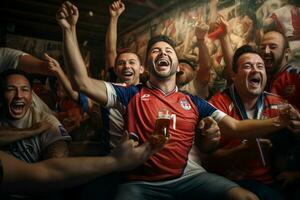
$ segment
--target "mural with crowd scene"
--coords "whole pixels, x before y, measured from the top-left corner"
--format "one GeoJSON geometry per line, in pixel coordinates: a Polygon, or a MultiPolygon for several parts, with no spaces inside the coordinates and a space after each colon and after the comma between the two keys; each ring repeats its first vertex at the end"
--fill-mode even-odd
{"type": "MultiPolygon", "coordinates": [[[[221,16],[227,21],[229,29],[228,30],[232,46],[234,50],[244,44],[248,44],[257,46],[263,31],[272,15],[283,15],[294,7],[291,5],[299,4],[296,0],[292,1],[284,0],[207,0],[203,1],[195,0],[188,1],[183,2],[179,0],[179,4],[173,8],[165,11],[159,14],[150,21],[127,33],[122,37],[119,45],[121,48],[128,47],[139,53],[144,60],[145,58],[145,53],[148,39],[152,36],[163,34],[167,35],[176,41],[176,48],[179,58],[188,60],[196,64],[198,59],[197,40],[195,34],[195,27],[205,22],[209,27],[205,42],[211,57],[211,73],[216,80],[216,84],[221,84],[218,87],[222,88],[226,83],[222,78],[223,70],[225,65],[220,44],[218,38],[218,34],[220,37],[220,31],[215,25],[217,20],[221,16]]],[[[300,47],[300,32],[295,31],[289,34],[286,27],[293,19],[286,19],[279,21],[281,30],[285,33],[287,37],[296,36],[296,42],[292,47],[297,51],[300,47]]],[[[295,15],[296,21],[300,21],[299,9],[295,15]]],[[[280,20],[279,16],[276,20],[280,20]]],[[[298,27],[300,30],[300,23],[298,27]]]]}

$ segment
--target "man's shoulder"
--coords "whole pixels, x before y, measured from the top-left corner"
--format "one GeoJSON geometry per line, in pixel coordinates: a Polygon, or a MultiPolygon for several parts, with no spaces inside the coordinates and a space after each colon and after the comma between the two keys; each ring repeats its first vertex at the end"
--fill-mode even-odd
{"type": "Polygon", "coordinates": [[[210,103],[214,104],[218,102],[220,103],[220,102],[224,103],[229,104],[232,102],[230,95],[229,96],[228,92],[226,88],[225,90],[221,92],[222,91],[217,92],[214,96],[212,96],[209,100],[210,103]]]}
{"type": "Polygon", "coordinates": [[[111,87],[115,89],[115,90],[122,91],[139,91],[146,86],[143,84],[136,84],[138,85],[123,83],[119,83],[105,82],[107,89],[110,89],[111,87]]]}
{"type": "Polygon", "coordinates": [[[286,69],[284,70],[288,73],[293,74],[298,74],[299,76],[300,72],[300,66],[296,66],[296,65],[292,63],[293,64],[288,65],[286,69]]]}
{"type": "Polygon", "coordinates": [[[283,68],[284,69],[280,71],[276,77],[275,75],[275,79],[281,78],[287,76],[293,75],[297,75],[297,77],[300,73],[300,66],[297,65],[297,63],[293,62],[291,63],[290,63],[283,68]]]}
{"type": "Polygon", "coordinates": [[[51,125],[56,126],[60,123],[57,118],[53,115],[47,112],[36,109],[38,108],[32,107],[31,106],[31,110],[33,118],[33,123],[42,122],[40,121],[45,121],[51,123],[51,125]]]}
{"type": "Polygon", "coordinates": [[[273,79],[272,83],[272,87],[275,85],[285,86],[291,84],[299,82],[300,78],[300,67],[290,64],[283,69],[285,70],[280,71],[273,79]]]}
{"type": "Polygon", "coordinates": [[[265,98],[265,102],[268,101],[266,102],[271,102],[273,104],[279,104],[285,102],[285,101],[281,96],[277,94],[264,91],[265,98]]]}

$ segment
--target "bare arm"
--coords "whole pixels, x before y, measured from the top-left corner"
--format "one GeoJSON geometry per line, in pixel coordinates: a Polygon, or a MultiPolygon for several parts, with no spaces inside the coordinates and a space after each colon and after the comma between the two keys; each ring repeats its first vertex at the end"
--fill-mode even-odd
{"type": "Polygon", "coordinates": [[[117,25],[119,16],[122,14],[125,9],[125,5],[123,4],[121,0],[117,0],[119,1],[114,1],[109,7],[110,19],[107,32],[106,35],[106,48],[105,52],[106,56],[106,70],[108,70],[108,68],[116,66],[115,65],[115,61],[117,54],[117,25]]]}
{"type": "Polygon", "coordinates": [[[232,70],[232,61],[234,53],[231,44],[229,34],[229,26],[227,21],[221,16],[220,16],[217,21],[217,23],[219,26],[223,26],[225,32],[224,33],[224,34],[220,36],[220,40],[222,51],[225,63],[225,67],[226,77],[228,84],[229,85],[232,81],[231,77],[232,78],[234,73],[232,70]]]}
{"type": "Polygon", "coordinates": [[[210,26],[212,26],[214,28],[215,23],[218,16],[218,11],[217,7],[218,3],[218,0],[211,0],[210,3],[209,21],[210,26]]]}
{"type": "Polygon", "coordinates": [[[57,14],[57,20],[63,31],[63,51],[64,55],[65,63],[69,72],[73,76],[70,76],[71,80],[76,88],[76,90],[79,90],[84,93],[89,97],[102,105],[105,105],[107,101],[106,87],[103,81],[93,79],[88,76],[87,70],[85,66],[78,46],[74,40],[74,35],[72,25],[70,22],[74,16],[78,16],[78,11],[76,7],[69,2],[65,2],[57,14]],[[68,8],[64,10],[64,6],[68,8]]]}
{"type": "Polygon", "coordinates": [[[69,97],[70,97],[75,101],[79,100],[78,99],[78,92],[73,90],[71,83],[68,78],[65,74],[60,66],[60,65],[57,60],[56,60],[48,55],[49,54],[44,54],[44,58],[47,63],[48,63],[49,69],[59,80],[63,88],[66,92],[69,97]]]}
{"type": "Polygon", "coordinates": [[[32,164],[28,164],[17,159],[5,153],[0,151],[0,159],[2,160],[4,175],[2,184],[0,188],[1,192],[12,193],[31,193],[51,191],[82,184],[97,177],[117,171],[124,171],[133,169],[146,161],[150,156],[153,153],[148,142],[136,148],[132,140],[125,140],[115,149],[113,153],[105,157],[84,157],[55,159],[50,159],[40,162],[32,164]]]}
{"type": "Polygon", "coordinates": [[[20,56],[19,61],[18,68],[28,73],[36,73],[44,75],[52,75],[51,71],[49,71],[47,63],[42,60],[39,59],[31,55],[28,54],[20,56]]]}
{"type": "Polygon", "coordinates": [[[44,150],[43,155],[43,159],[56,158],[58,158],[67,157],[69,153],[68,145],[66,141],[62,140],[60,140],[51,144],[44,150]]]}
{"type": "Polygon", "coordinates": [[[227,115],[218,124],[220,128],[222,134],[232,137],[237,138],[253,138],[265,136],[276,131],[281,129],[287,126],[289,122],[289,119],[281,118],[280,116],[278,117],[268,119],[264,120],[244,120],[240,121],[233,118],[227,115]]]}
{"type": "Polygon", "coordinates": [[[207,47],[205,43],[205,38],[207,34],[208,29],[208,25],[202,22],[199,26],[196,27],[195,32],[197,39],[198,43],[198,47],[199,51],[198,56],[199,69],[197,73],[196,79],[198,84],[208,84],[210,73],[210,56],[207,47]]]}
{"type": "Polygon", "coordinates": [[[0,127],[0,146],[4,146],[17,141],[30,137],[37,135],[38,135],[49,128],[50,126],[51,125],[46,122],[40,122],[42,123],[37,123],[32,126],[32,127],[23,129],[4,127],[0,127]]]}

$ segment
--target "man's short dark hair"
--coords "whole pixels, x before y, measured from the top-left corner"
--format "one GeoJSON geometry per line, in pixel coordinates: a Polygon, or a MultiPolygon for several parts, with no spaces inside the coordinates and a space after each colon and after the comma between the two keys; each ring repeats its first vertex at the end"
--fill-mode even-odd
{"type": "Polygon", "coordinates": [[[243,55],[244,54],[249,53],[253,53],[259,55],[261,57],[262,57],[260,53],[251,46],[249,45],[244,45],[240,47],[235,51],[232,62],[232,69],[236,74],[238,69],[238,64],[237,64],[239,57],[243,55]]]}
{"type": "Polygon", "coordinates": [[[165,35],[157,35],[159,36],[155,36],[151,38],[148,42],[147,46],[147,50],[146,52],[148,56],[148,53],[151,48],[155,43],[160,42],[164,42],[168,43],[175,51],[176,44],[175,41],[172,40],[172,39],[165,35]]]}
{"type": "Polygon", "coordinates": [[[21,75],[25,77],[28,81],[30,85],[31,88],[32,86],[32,80],[27,73],[21,70],[17,69],[10,69],[6,70],[1,73],[0,74],[0,102],[3,102],[3,97],[5,89],[6,84],[6,80],[8,76],[13,75],[21,75]]]}
{"type": "Polygon", "coordinates": [[[136,55],[141,65],[142,61],[140,55],[135,51],[129,48],[121,48],[123,49],[118,49],[117,51],[117,55],[115,61],[115,65],[116,67],[116,62],[119,58],[121,54],[127,53],[131,53],[136,55]]]}
{"type": "Polygon", "coordinates": [[[180,63],[184,63],[188,65],[194,70],[196,69],[196,65],[189,61],[190,60],[184,59],[180,59],[179,61],[179,65],[180,63]]]}

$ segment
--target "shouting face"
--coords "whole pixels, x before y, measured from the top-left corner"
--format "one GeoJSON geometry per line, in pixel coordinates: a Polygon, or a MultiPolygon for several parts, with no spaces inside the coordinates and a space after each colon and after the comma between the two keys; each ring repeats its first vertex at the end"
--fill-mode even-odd
{"type": "Polygon", "coordinates": [[[4,98],[5,106],[7,113],[7,117],[11,118],[12,119],[21,119],[26,113],[32,102],[32,92],[30,84],[28,80],[25,76],[17,74],[14,74],[7,76],[5,83],[4,90],[4,98]]]}
{"type": "Polygon", "coordinates": [[[283,37],[284,36],[279,33],[274,31],[270,31],[272,32],[269,32],[264,35],[260,46],[262,55],[265,62],[266,70],[267,72],[272,74],[276,74],[283,64],[284,58],[287,53],[287,49],[285,47],[285,42],[283,37]]]}
{"type": "Polygon", "coordinates": [[[193,80],[195,76],[195,72],[192,66],[191,67],[188,63],[182,62],[180,63],[179,64],[179,71],[176,76],[176,82],[178,86],[183,86],[193,80]]]}
{"type": "Polygon", "coordinates": [[[234,84],[239,93],[242,99],[243,98],[256,97],[260,95],[263,91],[266,84],[266,79],[267,81],[265,67],[263,59],[257,54],[253,53],[246,53],[241,55],[238,59],[237,63],[238,65],[237,72],[234,76],[234,84]]]}
{"type": "Polygon", "coordinates": [[[139,58],[138,57],[135,53],[121,53],[117,58],[115,66],[116,73],[119,79],[123,82],[125,82],[131,84],[138,84],[139,82],[139,78],[141,73],[143,73],[144,69],[140,62],[139,58]]]}
{"type": "Polygon", "coordinates": [[[148,53],[147,60],[147,66],[148,64],[150,74],[158,78],[165,79],[163,78],[168,78],[175,75],[178,70],[178,59],[175,51],[172,46],[171,46],[167,43],[163,41],[161,41],[154,44],[153,44],[148,53]]]}

